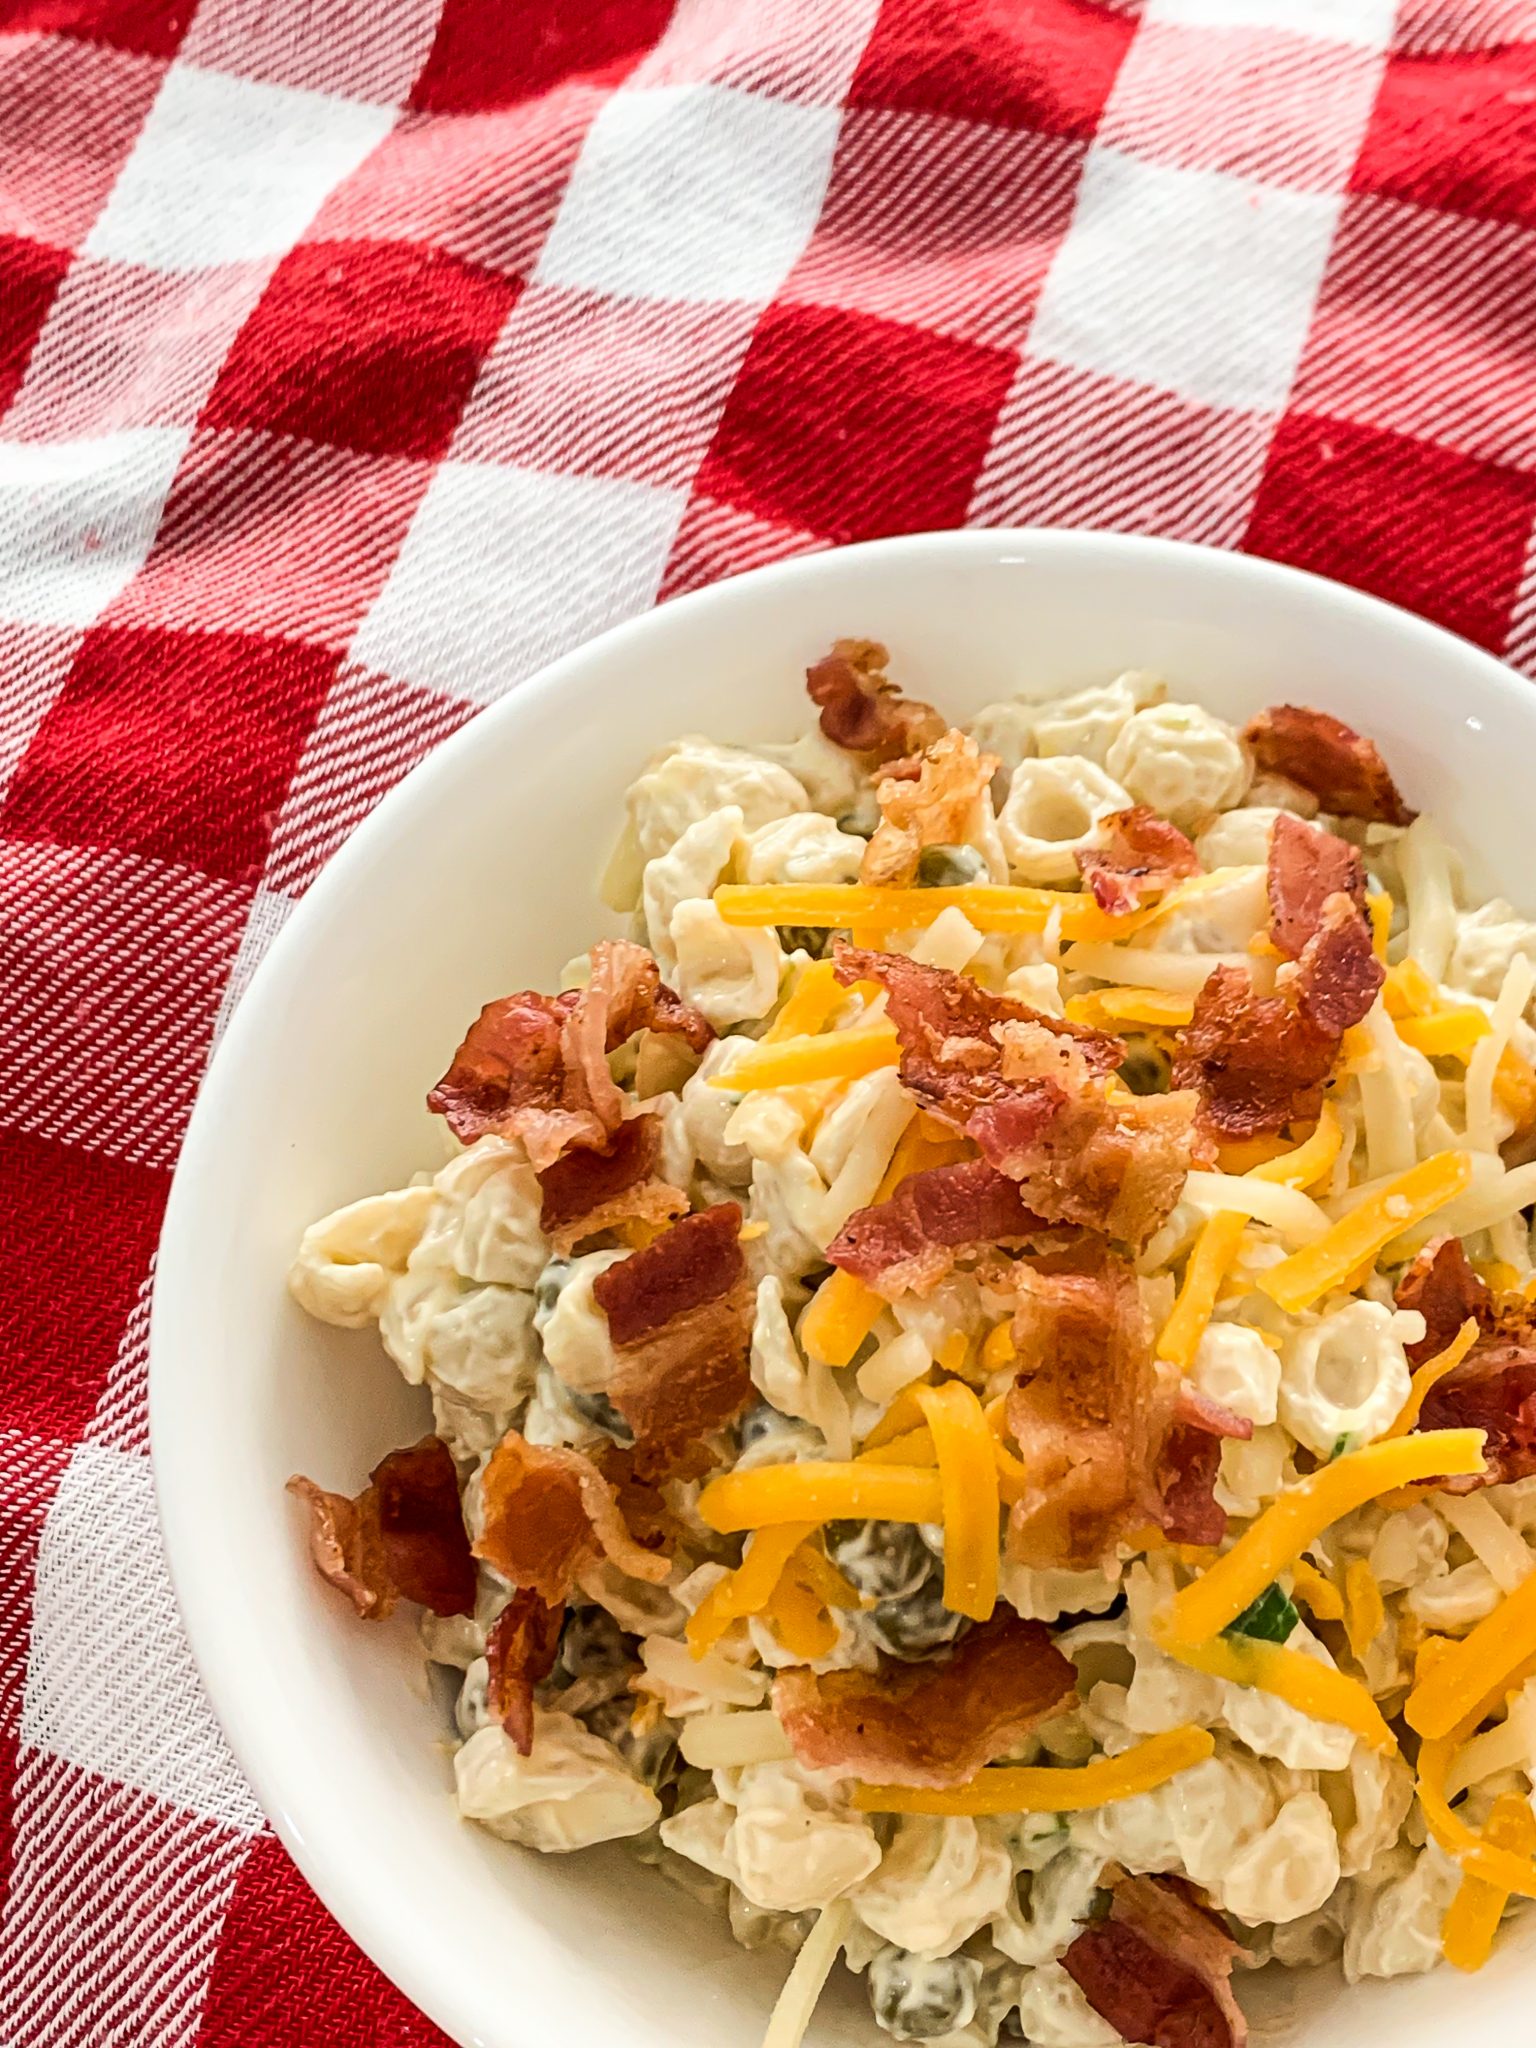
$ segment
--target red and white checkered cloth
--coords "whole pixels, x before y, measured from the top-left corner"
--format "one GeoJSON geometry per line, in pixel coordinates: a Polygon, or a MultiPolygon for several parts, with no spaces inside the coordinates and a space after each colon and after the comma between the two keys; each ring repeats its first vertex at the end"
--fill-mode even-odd
{"type": "Polygon", "coordinates": [[[732,570],[828,543],[962,523],[1099,525],[1243,547],[1357,582],[1536,669],[1536,0],[627,0],[0,0],[0,1149],[7,1177],[0,1257],[0,2040],[12,2048],[398,2048],[443,2040],[369,1966],[298,1881],[225,1750],[181,1640],[155,1532],[144,1424],[144,1309],[167,1178],[209,1048],[261,951],[336,844],[429,747],[540,664],[617,619],[732,570]]]}

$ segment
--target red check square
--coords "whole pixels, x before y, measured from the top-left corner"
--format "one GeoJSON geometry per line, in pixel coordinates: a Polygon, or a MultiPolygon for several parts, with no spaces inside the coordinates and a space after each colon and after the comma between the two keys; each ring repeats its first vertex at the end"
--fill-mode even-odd
{"type": "Polygon", "coordinates": [[[430,247],[378,241],[304,242],[279,264],[255,311],[236,339],[204,411],[204,425],[263,429],[356,449],[431,461],[445,453],[480,366],[517,297],[518,283],[430,247]]]}
{"type": "Polygon", "coordinates": [[[1034,130],[1089,141],[1137,27],[1132,11],[1095,0],[891,0],[886,0],[850,90],[848,106],[923,111],[1034,130]]]}
{"type": "Polygon", "coordinates": [[[337,656],[317,648],[232,634],[188,633],[98,625],[86,635],[69,677],[41,725],[12,782],[0,820],[0,829],[19,838],[108,847],[234,880],[256,880],[262,869],[275,817],[312,724],[334,676],[337,656]]]}
{"type": "Polygon", "coordinates": [[[844,118],[828,190],[813,238],[784,286],[783,298],[883,316],[968,340],[1017,346],[1022,342],[1052,258],[1070,221],[1085,151],[1076,143],[1023,130],[1006,130],[931,115],[852,110],[844,118]]]}
{"type": "Polygon", "coordinates": [[[276,1839],[265,1835],[252,1844],[228,1906],[198,2031],[198,2048],[248,2048],[256,2040],[265,2048],[311,2048],[322,2040],[328,2048],[452,2048],[452,2044],[361,1953],[311,1892],[276,1839]],[[274,1927],[284,1930],[281,1944],[271,1940],[274,1927]]]}
{"type": "Polygon", "coordinates": [[[1352,188],[1454,213],[1536,227],[1536,42],[1527,39],[1489,48],[1394,57],[1387,66],[1351,182],[1352,188]]]}
{"type": "Polygon", "coordinates": [[[26,367],[52,301],[71,263],[69,253],[20,237],[0,236],[0,413],[8,407],[22,383],[26,367]]]}
{"type": "Polygon", "coordinates": [[[615,86],[633,69],[663,30],[673,10],[671,0],[519,0],[514,21],[502,0],[445,0],[431,52],[411,95],[413,107],[434,112],[473,112],[504,107],[548,92],[579,77],[591,85],[615,86]]]}
{"type": "Polygon", "coordinates": [[[1299,412],[1284,419],[1276,435],[1245,544],[1250,551],[1345,580],[1496,650],[1504,641],[1515,605],[1536,513],[1536,478],[1421,442],[1299,412]]]}
{"type": "Polygon", "coordinates": [[[1012,353],[952,340],[887,321],[804,306],[771,306],[758,328],[696,487],[772,523],[802,528],[841,541],[961,524],[1016,365],[1012,353]]]}
{"type": "Polygon", "coordinates": [[[62,33],[85,42],[109,45],[116,49],[159,58],[174,57],[195,10],[184,0],[19,0],[9,11],[6,30],[62,33]]]}
{"type": "MultiPolygon", "coordinates": [[[[153,1256],[168,1186],[165,1170],[101,1156],[45,1137],[0,1128],[0,1179],[8,1189],[8,1227],[0,1236],[0,1350],[7,1362],[0,1380],[0,1430],[15,1428],[72,1442],[87,1422],[116,1357],[122,1333],[153,1256]],[[76,1291],[77,1276],[89,1269],[90,1290],[76,1291]],[[57,1305],[67,1297],[73,1304],[68,1319],[60,1318],[57,1305]]],[[[67,1084],[57,1107],[67,1116],[67,1084]]]]}
{"type": "Polygon", "coordinates": [[[53,35],[20,36],[12,19],[0,41],[0,230],[74,251],[83,243],[127,160],[164,77],[166,65],[118,50],[53,35]]]}

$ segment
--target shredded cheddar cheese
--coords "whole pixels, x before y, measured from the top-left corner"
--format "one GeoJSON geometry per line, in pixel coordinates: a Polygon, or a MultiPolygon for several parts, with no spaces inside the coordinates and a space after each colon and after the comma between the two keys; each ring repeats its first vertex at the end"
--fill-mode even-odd
{"type": "Polygon", "coordinates": [[[1187,1726],[1145,1739],[1114,1758],[1100,1758],[1076,1768],[992,1767],[965,1784],[949,1788],[861,1785],[854,1788],[853,1805],[857,1811],[955,1816],[1036,1812],[1065,1813],[1088,1810],[1156,1788],[1214,1754],[1215,1740],[1207,1730],[1187,1726]]]}
{"type": "Polygon", "coordinates": [[[1536,1860],[1486,1841],[1452,1810],[1444,1790],[1456,1747],[1455,1741],[1441,1737],[1421,1743],[1415,1784],[1427,1831],[1445,1852],[1459,1862],[1465,1874],[1477,1876],[1513,1895],[1536,1899],[1536,1860]]]}
{"type": "Polygon", "coordinates": [[[863,1439],[866,1452],[886,1445],[903,1434],[927,1425],[917,1398],[917,1385],[908,1385],[901,1390],[891,1402],[885,1413],[863,1439]]]}
{"type": "Polygon", "coordinates": [[[839,1641],[839,1631],[824,1602],[796,1568],[796,1560],[792,1558],[763,1611],[763,1617],[777,1639],[794,1657],[808,1663],[829,1655],[839,1641]]]}
{"type": "Polygon", "coordinates": [[[1536,1655],[1536,1573],[1532,1573],[1466,1636],[1441,1655],[1408,1696],[1404,1711],[1408,1724],[1423,1737],[1447,1737],[1512,1680],[1518,1669],[1536,1655]]]}
{"type": "Polygon", "coordinates": [[[820,1285],[799,1322],[797,1333],[802,1349],[812,1358],[832,1368],[847,1367],[872,1330],[885,1304],[879,1295],[854,1276],[837,1269],[820,1285]]]}
{"type": "Polygon", "coordinates": [[[1011,1367],[1017,1356],[1011,1321],[1005,1321],[995,1326],[988,1334],[981,1348],[981,1362],[988,1375],[1011,1367]]]}
{"type": "Polygon", "coordinates": [[[821,1031],[834,1010],[845,1000],[848,992],[837,982],[833,960],[818,960],[807,967],[760,1043],[778,1043],[821,1031]]]}
{"type": "Polygon", "coordinates": [[[935,1355],[935,1362],[943,1372],[952,1375],[959,1374],[963,1369],[968,1352],[968,1341],[964,1330],[954,1330],[944,1339],[935,1355]]]}
{"type": "Polygon", "coordinates": [[[1246,1177],[1298,1189],[1312,1188],[1332,1168],[1342,1147],[1342,1127],[1333,1106],[1325,1103],[1313,1132],[1298,1146],[1250,1167],[1246,1177]]]}
{"type": "Polygon", "coordinates": [[[1357,1662],[1362,1662],[1385,1624],[1385,1607],[1380,1585],[1366,1559],[1354,1559],[1346,1567],[1344,1589],[1344,1622],[1349,1647],[1357,1662]]]}
{"type": "Polygon", "coordinates": [[[944,1509],[938,1472],[915,1467],[815,1460],[726,1472],[711,1480],[701,1491],[697,1505],[701,1519],[718,1533],[731,1533],[800,1521],[819,1523],[836,1519],[870,1519],[917,1523],[941,1521],[944,1509]]]}
{"type": "Polygon", "coordinates": [[[1401,1040],[1432,1059],[1445,1057],[1468,1058],[1477,1042],[1489,1034],[1491,1027],[1488,1017],[1482,1011],[1472,1007],[1446,1006],[1430,1016],[1396,1019],[1395,1027],[1401,1040]]]}
{"type": "Polygon", "coordinates": [[[1306,1716],[1346,1727],[1372,1747],[1385,1752],[1396,1750],[1395,1738],[1368,1691],[1357,1680],[1301,1651],[1247,1636],[1222,1634],[1206,1642],[1181,1641],[1156,1628],[1153,1635],[1159,1647],[1181,1664],[1206,1675],[1273,1694],[1306,1716]]]}
{"type": "Polygon", "coordinates": [[[1461,1363],[1477,1340],[1480,1328],[1474,1318],[1468,1318],[1462,1325],[1456,1336],[1444,1350],[1424,1362],[1413,1372],[1408,1398],[1385,1434],[1388,1439],[1409,1434],[1416,1429],[1425,1399],[1434,1386],[1461,1363]]]}
{"type": "Polygon", "coordinates": [[[858,1462],[884,1464],[910,1464],[922,1466],[937,1466],[938,1458],[931,1430],[924,1426],[906,1432],[890,1440],[861,1450],[858,1462]]]}
{"type": "Polygon", "coordinates": [[[881,1067],[898,1065],[899,1045],[894,1029],[884,1024],[858,1027],[817,1037],[803,1037],[759,1046],[728,1070],[710,1077],[708,1085],[731,1093],[744,1093],[766,1088],[792,1087],[808,1083],[858,1078],[881,1067]]]}
{"type": "MultiPolygon", "coordinates": [[[[1512,1894],[1480,1876],[1465,1875],[1443,1923],[1442,1942],[1445,1957],[1456,1967],[1469,1973],[1481,1969],[1489,1958],[1500,1920],[1512,1894]]],[[[1528,1799],[1507,1791],[1496,1799],[1480,1836],[1484,1846],[1530,1858],[1536,1850],[1536,1819],[1528,1799]]]]}
{"type": "Polygon", "coordinates": [[[1392,912],[1392,899],[1387,892],[1373,892],[1367,898],[1367,910],[1371,926],[1373,951],[1379,960],[1386,962],[1392,912]]]}
{"type": "Polygon", "coordinates": [[[1310,1306],[1329,1290],[1344,1283],[1365,1261],[1374,1261],[1392,1240],[1421,1222],[1464,1192],[1471,1183],[1473,1170],[1470,1153],[1446,1150],[1394,1177],[1336,1223],[1325,1233],[1258,1277],[1257,1286],[1287,1312],[1294,1313],[1310,1306]]]}
{"type": "Polygon", "coordinates": [[[1207,1220],[1189,1257],[1174,1307],[1157,1340],[1157,1356],[1187,1373],[1192,1366],[1201,1339],[1208,1324],[1223,1282],[1237,1255],[1248,1219],[1236,1210],[1224,1210],[1207,1220]]]}
{"type": "Polygon", "coordinates": [[[801,2048],[817,2003],[850,1930],[853,1909],[849,1899],[841,1898],[824,1907],[800,1948],[776,2002],[762,2044],[762,2048],[801,2048]]]}
{"type": "Polygon", "coordinates": [[[1425,972],[1415,959],[1410,956],[1388,968],[1381,995],[1388,1015],[1395,1020],[1406,1017],[1431,1015],[1441,1005],[1441,996],[1438,986],[1425,972]]]}
{"type": "Polygon", "coordinates": [[[992,1616],[998,1598],[999,1490],[993,1438],[976,1393],[958,1380],[919,1389],[916,1398],[928,1422],[937,1452],[945,1532],[943,1602],[950,1610],[982,1622],[992,1616]]]}
{"type": "Polygon", "coordinates": [[[1344,1601],[1339,1591],[1327,1577],[1303,1557],[1297,1557],[1292,1566],[1293,1596],[1310,1611],[1315,1619],[1322,1621],[1341,1621],[1344,1617],[1344,1601]]]}
{"type": "Polygon", "coordinates": [[[751,1536],[742,1563],[713,1587],[690,1617],[684,1633],[694,1659],[700,1659],[719,1641],[734,1621],[762,1611],[774,1593],[789,1558],[813,1531],[814,1523],[786,1523],[751,1536]]]}
{"type": "Polygon", "coordinates": [[[1209,1570],[1173,1598],[1171,1633],[1184,1643],[1201,1643],[1229,1625],[1290,1563],[1334,1522],[1390,1488],[1423,1478],[1467,1475],[1483,1470],[1483,1431],[1447,1429],[1381,1442],[1342,1456],[1304,1478],[1274,1501],[1209,1570]]]}
{"type": "Polygon", "coordinates": [[[870,937],[891,931],[926,929],[945,908],[956,907],[978,931],[1023,934],[1041,933],[1054,918],[1063,937],[1113,940],[1127,935],[1148,921],[1153,912],[1145,910],[1114,918],[1103,913],[1089,894],[979,883],[950,887],[902,889],[838,883],[773,885],[722,884],[714,893],[714,904],[725,924],[741,926],[800,925],[830,929],[863,928],[870,937]]]}

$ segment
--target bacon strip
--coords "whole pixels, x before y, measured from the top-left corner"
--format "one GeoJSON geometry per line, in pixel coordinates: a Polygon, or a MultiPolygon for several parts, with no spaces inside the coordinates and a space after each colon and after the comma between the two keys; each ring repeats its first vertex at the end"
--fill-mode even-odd
{"type": "Polygon", "coordinates": [[[1485,1469],[1478,1474],[1437,1480],[1438,1489],[1450,1493],[1467,1493],[1536,1474],[1536,1344],[1527,1339],[1501,1340],[1496,1332],[1473,1347],[1466,1360],[1430,1390],[1423,1403],[1417,1427],[1421,1431],[1468,1427],[1485,1431],[1485,1469]]]}
{"type": "Polygon", "coordinates": [[[973,738],[951,729],[911,760],[895,763],[876,789],[883,820],[868,843],[861,863],[860,880],[870,886],[907,886],[915,879],[924,847],[964,843],[977,831],[979,805],[999,764],[995,756],[982,753],[973,738]]]}
{"type": "Polygon", "coordinates": [[[1267,708],[1248,724],[1243,735],[1261,771],[1280,775],[1313,794],[1328,813],[1398,826],[1410,825],[1417,813],[1406,805],[1376,745],[1333,716],[1310,707],[1279,705],[1267,708]]]}
{"type": "Polygon", "coordinates": [[[1153,1355],[1152,1334],[1133,1267],[1105,1250],[1085,1245],[1011,1268],[1017,1301],[1013,1332],[1020,1368],[1005,1414],[1034,1483],[1010,1511],[1009,1553],[1034,1568],[1092,1568],[1131,1530],[1153,1522],[1176,1541],[1218,1542],[1227,1522],[1213,1494],[1223,1436],[1251,1434],[1251,1426],[1193,1390],[1168,1384],[1153,1355]]]}
{"type": "Polygon", "coordinates": [[[892,1301],[904,1292],[927,1293],[947,1274],[959,1252],[984,1245],[1019,1245],[1051,1228],[1025,1205],[1018,1184],[985,1161],[978,1160],[928,1169],[906,1177],[889,1200],[855,1211],[828,1247],[827,1259],[892,1301]]]}
{"type": "Polygon", "coordinates": [[[1289,958],[1297,959],[1322,924],[1324,904],[1332,896],[1343,893],[1363,915],[1366,902],[1365,864],[1358,850],[1339,837],[1283,811],[1275,819],[1270,841],[1267,878],[1271,937],[1276,947],[1289,958]]]}
{"type": "Polygon", "coordinates": [[[683,1218],[648,1246],[605,1270],[593,1283],[593,1298],[606,1315],[617,1361],[609,1387],[610,1397],[634,1433],[636,1469],[654,1478],[701,1470],[710,1461],[706,1440],[734,1418],[752,1395],[748,1361],[753,1309],[752,1292],[739,1240],[742,1212],[736,1203],[723,1203],[683,1218]]]}
{"type": "Polygon", "coordinates": [[[372,1471],[368,1487],[355,1498],[328,1491],[301,1475],[291,1477],[286,1488],[305,1502],[309,1511],[311,1556],[321,1575],[348,1596],[359,1616],[369,1620],[384,1620],[400,1599],[412,1600],[443,1616],[473,1613],[476,1593],[476,1572],[462,1516],[456,1468],[445,1443],[430,1434],[412,1446],[391,1451],[372,1471]]]}
{"type": "Polygon", "coordinates": [[[481,1473],[482,1529],[473,1551],[519,1588],[532,1591],[552,1607],[567,1599],[587,1567],[606,1555],[622,1572],[657,1584],[667,1576],[669,1561],[637,1543],[619,1511],[614,1488],[588,1457],[568,1447],[532,1446],[514,1429],[504,1436],[481,1473]]]}
{"type": "Polygon", "coordinates": [[[1224,1142],[1281,1131],[1289,1121],[1317,1115],[1322,1087],[1334,1064],[1339,1042],[1281,996],[1259,996],[1242,968],[1223,966],[1214,970],[1197,995],[1191,1022],[1177,1034],[1172,1077],[1177,1088],[1199,1091],[1201,1124],[1224,1142]]]}
{"type": "Polygon", "coordinates": [[[1397,1308],[1422,1314],[1426,1325],[1425,1337],[1404,1347],[1410,1363],[1416,1366],[1446,1350],[1468,1318],[1475,1319],[1485,1331],[1495,1320],[1494,1295],[1485,1281],[1474,1271],[1459,1237],[1445,1236],[1425,1246],[1406,1269],[1394,1290],[1397,1308]]]}
{"type": "Polygon", "coordinates": [[[829,1770],[873,1783],[935,1788],[962,1783],[1016,1745],[1031,1730],[1077,1703],[1075,1671],[1042,1624],[1009,1614],[970,1629],[947,1659],[907,1663],[882,1657],[876,1673],[845,1670],[818,1675],[803,1665],[782,1671],[773,1687],[773,1707],[803,1767],[829,1770]]]}
{"type": "Polygon", "coordinates": [[[565,1610],[563,1605],[550,1606],[531,1588],[516,1591],[487,1635],[486,1651],[488,1660],[487,1701],[521,1755],[531,1753],[534,1729],[534,1686],[550,1674],[558,1655],[565,1610]]]}
{"type": "Polygon", "coordinates": [[[906,698],[885,672],[890,657],[884,646],[874,641],[845,639],[836,641],[830,653],[806,672],[807,691],[819,710],[821,731],[831,743],[869,758],[872,765],[920,751],[947,731],[947,721],[929,704],[906,698]]]}
{"type": "Polygon", "coordinates": [[[1098,844],[1078,849],[1075,857],[1081,876],[1101,909],[1111,915],[1124,915],[1139,909],[1147,897],[1165,892],[1178,880],[1201,873],[1201,864],[1192,843],[1182,831],[1147,806],[1137,805],[1100,820],[1098,844]]]}
{"type": "Polygon", "coordinates": [[[643,1027],[683,1037],[692,1049],[702,1051],[714,1035],[706,1020],[662,984],[656,963],[645,949],[625,941],[602,941],[593,948],[589,986],[552,997],[526,990],[485,1006],[427,1101],[466,1145],[489,1133],[522,1138],[534,1168],[545,1169],[573,1145],[602,1150],[623,1121],[627,1100],[609,1075],[606,1056],[643,1027]]]}
{"type": "Polygon", "coordinates": [[[564,1154],[538,1176],[542,1190],[541,1227],[562,1255],[585,1238],[629,1220],[663,1223],[687,1212],[687,1196],[655,1174],[660,1149],[661,1119],[653,1113],[643,1113],[622,1121],[604,1152],[579,1147],[564,1154]]]}
{"type": "Polygon", "coordinates": [[[1374,952],[1369,922],[1346,894],[1331,895],[1323,904],[1320,924],[1306,945],[1299,959],[1295,991],[1298,1011],[1314,1030],[1336,1040],[1368,1014],[1385,980],[1385,968],[1374,952]]]}
{"type": "Polygon", "coordinates": [[[1061,1962],[1092,2008],[1127,2041],[1148,2044],[1148,2048],[1245,2048],[1248,2027],[1231,1988],[1232,1965],[1243,1952],[1219,1917],[1203,1904],[1193,1887],[1177,1877],[1116,1876],[1108,1916],[1084,1929],[1066,1950],[1061,1962]]]}

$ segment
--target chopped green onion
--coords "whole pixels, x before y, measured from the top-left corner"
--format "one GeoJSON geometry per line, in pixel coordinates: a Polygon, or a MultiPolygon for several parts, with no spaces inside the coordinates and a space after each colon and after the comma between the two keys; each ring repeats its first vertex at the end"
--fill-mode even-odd
{"type": "Polygon", "coordinates": [[[1223,1633],[1283,1644],[1298,1626],[1300,1618],[1297,1608],[1278,1583],[1272,1583],[1226,1627],[1223,1633]]]}

